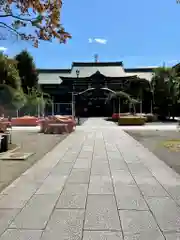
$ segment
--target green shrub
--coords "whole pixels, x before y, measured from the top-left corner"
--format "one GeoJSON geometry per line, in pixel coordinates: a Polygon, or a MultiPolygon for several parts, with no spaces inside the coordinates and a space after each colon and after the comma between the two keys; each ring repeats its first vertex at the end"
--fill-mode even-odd
{"type": "Polygon", "coordinates": [[[119,125],[144,125],[146,121],[146,118],[145,117],[133,116],[125,116],[120,118],[119,117],[118,124],[119,125]]]}

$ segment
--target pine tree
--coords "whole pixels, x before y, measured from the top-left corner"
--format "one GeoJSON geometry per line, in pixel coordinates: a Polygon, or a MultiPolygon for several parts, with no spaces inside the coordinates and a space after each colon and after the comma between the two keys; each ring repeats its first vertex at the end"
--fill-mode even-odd
{"type": "Polygon", "coordinates": [[[28,89],[36,88],[38,84],[38,73],[36,69],[35,64],[33,60],[33,57],[25,50],[24,50],[15,57],[15,58],[17,62],[17,66],[19,73],[19,75],[21,79],[21,83],[23,91],[26,94],[28,94],[28,89]]]}

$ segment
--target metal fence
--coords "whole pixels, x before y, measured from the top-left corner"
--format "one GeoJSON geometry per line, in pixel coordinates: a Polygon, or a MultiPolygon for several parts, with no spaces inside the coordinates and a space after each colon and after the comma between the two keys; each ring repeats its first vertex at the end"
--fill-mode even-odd
{"type": "Polygon", "coordinates": [[[21,108],[22,109],[17,110],[6,107],[1,109],[0,113],[0,117],[2,115],[4,115],[4,117],[12,117],[12,118],[25,116],[27,115],[31,116],[35,116],[39,117],[51,115],[71,115],[72,113],[72,104],[70,103],[53,103],[45,106],[37,105],[39,106],[26,105],[21,108]]]}
{"type": "Polygon", "coordinates": [[[71,115],[72,113],[72,104],[70,103],[53,103],[51,107],[51,114],[54,115],[71,115]]]}

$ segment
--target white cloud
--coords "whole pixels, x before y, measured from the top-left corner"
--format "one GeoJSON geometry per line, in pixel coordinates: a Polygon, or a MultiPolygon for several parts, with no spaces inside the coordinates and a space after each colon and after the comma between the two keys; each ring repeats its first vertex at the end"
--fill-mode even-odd
{"type": "MultiPolygon", "coordinates": [[[[180,62],[179,60],[169,60],[171,61],[167,61],[167,65],[168,64],[176,64],[180,62]]],[[[165,62],[165,63],[166,63],[166,62],[165,62]]]]}
{"type": "Polygon", "coordinates": [[[0,46],[0,52],[6,52],[7,50],[7,48],[2,46],[0,46]]]}
{"type": "Polygon", "coordinates": [[[89,38],[88,41],[90,43],[97,42],[95,43],[103,44],[107,44],[107,40],[102,38],[97,38],[91,39],[93,38],[89,38]]]}
{"type": "Polygon", "coordinates": [[[90,37],[88,40],[89,43],[92,43],[93,41],[92,37],[91,39],[90,37]]]}
{"type": "Polygon", "coordinates": [[[93,39],[95,40],[95,42],[102,44],[106,44],[107,42],[107,40],[105,39],[97,38],[93,39]]]}

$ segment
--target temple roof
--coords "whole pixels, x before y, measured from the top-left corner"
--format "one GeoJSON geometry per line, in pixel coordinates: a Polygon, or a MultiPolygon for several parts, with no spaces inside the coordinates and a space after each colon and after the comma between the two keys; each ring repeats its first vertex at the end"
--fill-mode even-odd
{"type": "Polygon", "coordinates": [[[132,77],[137,76],[141,78],[144,78],[150,81],[152,77],[152,74],[153,68],[133,68],[129,69],[123,67],[123,63],[121,62],[73,62],[71,69],[39,69],[39,84],[60,84],[63,78],[77,78],[77,69],[79,72],[79,78],[86,78],[91,76],[97,72],[99,72],[106,77],[115,78],[120,77],[118,78],[125,77],[132,77]]]}
{"type": "Polygon", "coordinates": [[[62,76],[61,74],[60,79],[66,81],[68,80],[77,82],[90,81],[93,79],[97,79],[102,81],[102,80],[104,81],[105,79],[109,81],[110,79],[110,82],[113,77],[113,79],[130,78],[134,78],[138,77],[134,74],[135,75],[124,75],[124,73],[121,77],[121,75],[115,76],[115,74],[112,78],[112,76],[108,76],[101,73],[103,72],[97,71],[91,75],[88,75],[88,73],[85,77],[83,76],[82,75],[77,77],[77,75],[74,77],[70,76],[72,75],[66,76],[62,76]]]}

